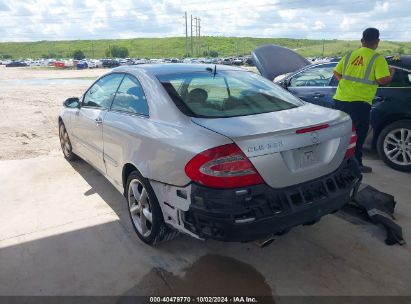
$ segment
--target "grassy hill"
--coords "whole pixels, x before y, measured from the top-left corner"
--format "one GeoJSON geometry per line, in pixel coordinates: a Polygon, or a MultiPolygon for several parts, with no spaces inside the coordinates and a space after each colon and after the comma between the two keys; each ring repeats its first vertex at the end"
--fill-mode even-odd
{"type": "MultiPolygon", "coordinates": [[[[105,51],[114,45],[126,47],[129,51],[129,57],[144,58],[183,57],[185,53],[185,37],[172,37],[170,38],[143,38],[111,40],[90,40],[56,41],[18,42],[10,42],[0,43],[0,58],[4,55],[11,55],[13,59],[24,58],[39,58],[43,56],[51,55],[51,57],[64,58],[71,57],[72,52],[79,49],[85,53],[86,57],[93,58],[101,58],[106,57],[105,51]]],[[[294,39],[282,38],[220,37],[205,36],[207,37],[202,37],[200,42],[194,40],[193,45],[193,53],[191,53],[191,46],[189,38],[189,47],[190,57],[194,57],[203,56],[203,52],[210,50],[217,51],[220,57],[224,57],[240,55],[249,55],[254,48],[260,45],[270,43],[281,45],[295,50],[304,56],[334,56],[343,54],[347,50],[356,48],[360,45],[359,41],[321,40],[294,39]]],[[[385,54],[395,54],[400,53],[411,54],[411,42],[398,42],[382,41],[380,45],[379,52],[385,54]]]]}

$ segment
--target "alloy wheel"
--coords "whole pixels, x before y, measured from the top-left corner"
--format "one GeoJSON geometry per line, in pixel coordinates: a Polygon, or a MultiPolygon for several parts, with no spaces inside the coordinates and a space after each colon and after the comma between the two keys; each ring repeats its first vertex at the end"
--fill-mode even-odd
{"type": "Polygon", "coordinates": [[[388,159],[392,162],[398,165],[403,166],[407,166],[411,165],[411,130],[404,128],[398,128],[391,131],[385,136],[383,146],[384,152],[388,159]]]}
{"type": "Polygon", "coordinates": [[[71,149],[71,144],[69,139],[68,134],[63,124],[60,127],[59,134],[61,146],[63,153],[66,157],[70,157],[71,149]]]}
{"type": "Polygon", "coordinates": [[[141,182],[137,178],[130,181],[128,192],[128,204],[130,212],[131,217],[134,225],[140,234],[144,237],[149,237],[151,233],[153,225],[152,226],[153,221],[152,210],[150,201],[147,190],[141,182]]]}

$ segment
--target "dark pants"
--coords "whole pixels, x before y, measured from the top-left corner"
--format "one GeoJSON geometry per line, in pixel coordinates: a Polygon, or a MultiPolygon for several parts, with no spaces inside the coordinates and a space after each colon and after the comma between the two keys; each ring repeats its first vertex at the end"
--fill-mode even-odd
{"type": "Polygon", "coordinates": [[[363,153],[362,151],[364,142],[366,138],[369,129],[370,111],[371,107],[370,103],[358,101],[354,102],[346,102],[342,101],[334,100],[335,104],[335,108],[346,113],[350,115],[356,129],[357,137],[355,157],[356,157],[360,164],[362,164],[362,157],[363,153]]]}

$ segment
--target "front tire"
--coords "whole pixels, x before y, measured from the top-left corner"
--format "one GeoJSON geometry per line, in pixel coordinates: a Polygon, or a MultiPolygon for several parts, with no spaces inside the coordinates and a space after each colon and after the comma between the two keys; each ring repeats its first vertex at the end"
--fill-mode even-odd
{"type": "Polygon", "coordinates": [[[178,232],[170,228],[165,224],[160,206],[153,190],[147,179],[144,179],[138,171],[134,171],[128,176],[126,187],[126,197],[128,205],[129,214],[134,230],[140,239],[147,244],[154,245],[173,238],[178,232]]]}
{"type": "Polygon", "coordinates": [[[405,120],[401,120],[393,123],[385,127],[381,132],[378,138],[377,145],[377,150],[380,157],[387,165],[396,170],[407,172],[411,172],[411,121],[405,120]]]}
{"type": "Polygon", "coordinates": [[[59,137],[62,150],[63,154],[66,159],[70,161],[74,161],[78,159],[77,155],[73,153],[71,142],[69,136],[65,127],[63,123],[61,123],[59,127],[59,137]]]}

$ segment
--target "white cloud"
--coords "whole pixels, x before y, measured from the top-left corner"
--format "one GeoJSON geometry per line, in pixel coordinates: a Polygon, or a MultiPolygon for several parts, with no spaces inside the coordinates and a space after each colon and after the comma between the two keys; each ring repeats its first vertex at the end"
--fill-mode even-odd
{"type": "Polygon", "coordinates": [[[377,11],[384,12],[384,13],[388,11],[389,9],[390,3],[388,2],[377,2],[375,7],[375,11],[377,11]]]}
{"type": "Polygon", "coordinates": [[[278,13],[283,19],[288,20],[292,20],[297,16],[298,10],[294,9],[293,10],[289,9],[285,10],[279,10],[278,13]]]}
{"type": "Polygon", "coordinates": [[[316,20],[313,27],[314,30],[319,30],[325,28],[325,26],[324,22],[320,21],[321,20],[316,20]]]}
{"type": "Polygon", "coordinates": [[[340,27],[341,31],[348,30],[350,30],[354,24],[355,25],[357,22],[357,18],[356,18],[353,16],[344,16],[342,22],[341,20],[340,27]]]}
{"type": "Polygon", "coordinates": [[[373,26],[381,29],[381,39],[400,40],[411,40],[411,15],[409,11],[411,0],[360,1],[354,0],[336,0],[332,1],[298,0],[285,1],[277,0],[207,0],[37,0],[0,0],[0,18],[2,22],[0,29],[0,41],[10,41],[118,38],[181,36],[185,34],[183,12],[201,18],[201,35],[307,38],[324,39],[359,39],[364,28],[373,26]]]}

